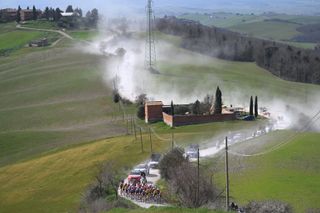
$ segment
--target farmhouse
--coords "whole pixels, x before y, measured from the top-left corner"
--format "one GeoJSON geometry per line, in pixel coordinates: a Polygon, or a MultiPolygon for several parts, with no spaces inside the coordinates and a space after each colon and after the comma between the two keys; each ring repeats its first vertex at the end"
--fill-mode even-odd
{"type": "MultiPolygon", "coordinates": [[[[171,127],[178,126],[197,124],[207,123],[214,122],[220,122],[234,120],[236,119],[236,112],[224,108],[221,114],[214,114],[206,113],[202,114],[180,113],[172,113],[172,106],[167,105],[163,105],[162,101],[152,101],[145,103],[145,122],[150,123],[160,121],[162,121],[171,127]]],[[[175,107],[186,107],[189,105],[175,105],[175,107]]]]}
{"type": "MultiPolygon", "coordinates": [[[[33,10],[31,9],[24,9],[20,11],[21,21],[25,21],[32,20],[33,18],[33,10]]],[[[36,10],[37,14],[37,16],[41,15],[42,13],[42,11],[40,10],[36,10]]]]}
{"type": "Polygon", "coordinates": [[[1,9],[0,12],[0,21],[8,22],[11,21],[15,21],[17,16],[17,10],[15,9],[9,8],[5,8],[7,9],[1,9]]]}

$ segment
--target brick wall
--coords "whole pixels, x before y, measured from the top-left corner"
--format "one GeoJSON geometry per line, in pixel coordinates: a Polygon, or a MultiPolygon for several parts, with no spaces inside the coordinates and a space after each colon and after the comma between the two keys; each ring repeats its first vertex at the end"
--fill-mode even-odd
{"type": "Polygon", "coordinates": [[[170,126],[172,127],[173,125],[173,116],[168,114],[164,112],[163,113],[163,119],[164,123],[165,123],[170,126]]]}
{"type": "Polygon", "coordinates": [[[166,124],[170,126],[181,126],[185,125],[198,124],[214,122],[219,122],[235,120],[236,118],[235,114],[234,113],[230,114],[226,114],[208,115],[175,115],[174,117],[165,113],[163,113],[163,119],[166,124]]]}

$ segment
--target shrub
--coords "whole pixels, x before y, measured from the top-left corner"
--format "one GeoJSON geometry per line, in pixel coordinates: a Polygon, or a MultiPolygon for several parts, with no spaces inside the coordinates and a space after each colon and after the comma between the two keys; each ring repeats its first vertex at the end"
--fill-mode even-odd
{"type": "Polygon", "coordinates": [[[141,119],[142,120],[146,119],[145,118],[145,110],[144,105],[140,105],[138,108],[137,115],[137,117],[141,119]]]}
{"type": "Polygon", "coordinates": [[[246,213],[291,213],[293,212],[291,207],[287,204],[279,201],[269,200],[271,201],[252,201],[244,207],[246,213]]]}

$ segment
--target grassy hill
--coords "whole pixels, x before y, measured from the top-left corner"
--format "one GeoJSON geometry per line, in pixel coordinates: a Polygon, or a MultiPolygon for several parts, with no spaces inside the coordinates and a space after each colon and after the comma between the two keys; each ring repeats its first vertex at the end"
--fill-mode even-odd
{"type": "MultiPolygon", "coordinates": [[[[279,149],[261,156],[245,157],[240,157],[230,154],[230,195],[234,201],[244,204],[252,200],[268,200],[272,199],[284,201],[294,207],[295,212],[305,212],[309,209],[316,208],[320,208],[319,202],[317,202],[320,195],[320,187],[319,182],[320,178],[319,171],[320,160],[318,156],[319,145],[318,140],[320,133],[305,133],[300,135],[291,142],[279,149]]],[[[243,153],[258,153],[269,149],[279,142],[287,138],[294,133],[279,131],[261,138],[246,142],[241,145],[239,144],[234,147],[231,147],[231,151],[243,153]],[[259,148],[253,151],[258,145],[265,142],[262,141],[266,141],[265,149],[259,148]],[[248,148],[243,149],[243,145],[248,148]]],[[[224,160],[218,157],[206,162],[211,166],[213,161],[216,169],[215,181],[219,182],[222,187],[225,183],[224,178],[224,160]]]]}
{"type": "MultiPolygon", "coordinates": [[[[57,40],[62,36],[57,33],[53,32],[51,32],[31,31],[18,29],[17,30],[16,25],[15,21],[10,23],[0,24],[0,56],[9,55],[18,51],[22,49],[29,49],[31,52],[33,48],[26,47],[30,41],[37,40],[43,38],[47,38],[50,44],[57,40]]],[[[41,49],[45,49],[47,48],[43,48],[41,49]]]]}
{"type": "Polygon", "coordinates": [[[251,36],[280,41],[284,41],[292,45],[304,48],[314,48],[316,44],[315,43],[301,42],[295,42],[291,41],[294,37],[301,34],[297,29],[303,25],[308,25],[318,23],[320,22],[320,16],[313,16],[291,15],[267,13],[258,15],[256,14],[244,14],[222,13],[201,14],[197,13],[188,13],[179,17],[194,20],[206,25],[213,26],[230,29],[230,30],[235,31],[246,34],[251,36]]]}
{"type": "MultiPolygon", "coordinates": [[[[122,111],[112,101],[111,85],[103,81],[104,63],[109,61],[104,57],[83,52],[76,48],[68,41],[62,41],[57,47],[24,52],[20,50],[8,57],[0,57],[0,202],[1,210],[8,212],[63,212],[76,210],[83,191],[88,184],[93,181],[96,164],[105,161],[115,161],[119,168],[127,169],[146,158],[150,147],[148,135],[144,135],[145,153],[141,154],[139,142],[133,142],[133,136],[123,136],[126,132],[126,123],[122,121],[122,111]]],[[[252,63],[231,62],[207,57],[178,48],[179,38],[161,35],[160,41],[172,42],[167,49],[159,50],[159,69],[162,74],[152,76],[150,83],[158,93],[175,88],[179,97],[199,99],[208,93],[213,93],[218,84],[222,89],[224,102],[229,103],[248,103],[250,95],[260,95],[262,105],[275,98],[290,102],[292,100],[304,100],[306,105],[313,103],[307,95],[319,94],[320,86],[282,81],[252,63]]],[[[172,129],[161,123],[152,125],[163,139],[167,137],[168,141],[161,141],[154,136],[154,148],[159,151],[166,151],[171,145],[170,139],[172,130],[178,145],[182,145],[209,140],[214,136],[225,135],[230,131],[253,127],[256,123],[238,121],[181,127],[172,129]]],[[[134,114],[137,107],[133,105],[126,107],[127,114],[134,114]]],[[[165,209],[169,212],[181,210],[165,209]]],[[[309,150],[305,150],[305,155],[309,155],[309,150]]],[[[142,120],[139,124],[145,127],[142,120]]],[[[80,33],[79,37],[87,37],[80,33]]],[[[313,134],[312,139],[319,136],[313,134]]],[[[301,187],[309,189],[306,185],[301,187]]]]}

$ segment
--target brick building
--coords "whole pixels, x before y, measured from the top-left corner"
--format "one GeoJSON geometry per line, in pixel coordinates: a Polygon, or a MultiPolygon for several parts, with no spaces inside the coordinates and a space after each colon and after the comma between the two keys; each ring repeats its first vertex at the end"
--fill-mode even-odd
{"type": "MultiPolygon", "coordinates": [[[[33,10],[31,9],[24,9],[20,11],[21,21],[25,21],[32,20],[33,18],[33,10]]],[[[40,10],[36,10],[37,14],[37,18],[38,17],[42,14],[42,11],[40,10]]]]}
{"type": "Polygon", "coordinates": [[[5,9],[1,9],[0,12],[0,21],[2,22],[6,22],[15,21],[17,16],[17,9],[7,8],[5,9]]]}
{"type": "Polygon", "coordinates": [[[163,113],[162,115],[163,109],[163,105],[162,101],[154,101],[150,102],[146,102],[145,105],[145,122],[147,123],[161,121],[163,120],[163,113]]]}

